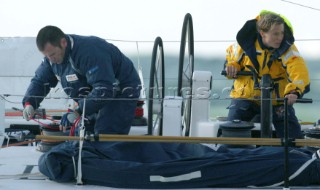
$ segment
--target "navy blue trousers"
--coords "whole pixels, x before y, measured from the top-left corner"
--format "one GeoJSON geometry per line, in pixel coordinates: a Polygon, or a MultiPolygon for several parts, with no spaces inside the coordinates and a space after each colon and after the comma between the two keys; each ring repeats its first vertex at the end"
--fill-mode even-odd
{"type": "MultiPolygon", "coordinates": [[[[244,121],[251,121],[257,114],[261,114],[261,106],[252,101],[241,99],[233,99],[231,102],[230,106],[228,106],[229,111],[228,116],[228,120],[233,120],[238,119],[244,121]]],[[[291,104],[289,107],[288,105],[288,134],[290,138],[303,138],[303,135],[301,131],[301,127],[295,114],[295,110],[291,104]]],[[[280,138],[284,137],[284,108],[283,104],[278,106],[273,106],[272,115],[272,121],[278,138],[280,138]]]]}
{"type": "Polygon", "coordinates": [[[100,134],[128,134],[131,128],[132,122],[135,116],[135,110],[137,106],[137,98],[133,97],[134,98],[130,98],[119,96],[118,97],[107,102],[102,109],[100,109],[97,113],[87,116],[88,122],[86,125],[86,131],[90,131],[91,133],[100,134]]]}
{"type": "Polygon", "coordinates": [[[94,129],[95,133],[104,134],[128,134],[130,130],[132,122],[134,118],[135,114],[135,110],[137,106],[137,101],[135,100],[115,100],[111,101],[100,110],[97,115],[97,120],[96,118],[94,129]]]}

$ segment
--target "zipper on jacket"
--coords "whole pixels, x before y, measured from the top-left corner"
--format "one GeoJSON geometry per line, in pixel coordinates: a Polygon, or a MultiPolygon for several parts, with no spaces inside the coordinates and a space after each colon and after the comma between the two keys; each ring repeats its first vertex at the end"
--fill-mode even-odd
{"type": "Polygon", "coordinates": [[[267,51],[264,51],[264,58],[263,63],[262,70],[265,68],[267,59],[268,53],[267,51]]]}

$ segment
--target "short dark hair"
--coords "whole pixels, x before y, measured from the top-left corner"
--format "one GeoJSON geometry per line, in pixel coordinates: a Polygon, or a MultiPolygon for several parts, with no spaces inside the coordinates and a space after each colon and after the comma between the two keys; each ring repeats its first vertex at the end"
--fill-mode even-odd
{"type": "Polygon", "coordinates": [[[61,39],[65,37],[65,35],[63,31],[59,28],[55,26],[49,26],[51,25],[43,27],[40,31],[39,31],[37,36],[36,41],[37,46],[40,51],[43,51],[45,46],[48,42],[52,44],[54,46],[59,46],[60,48],[60,43],[61,39]]]}

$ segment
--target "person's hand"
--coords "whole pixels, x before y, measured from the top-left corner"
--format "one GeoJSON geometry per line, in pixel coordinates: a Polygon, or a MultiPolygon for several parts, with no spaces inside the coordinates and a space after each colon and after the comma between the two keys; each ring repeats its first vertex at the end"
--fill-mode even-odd
{"type": "Polygon", "coordinates": [[[73,111],[75,112],[70,112],[67,116],[68,121],[73,124],[74,122],[75,124],[75,122],[80,116],[77,112],[73,111]]]}
{"type": "Polygon", "coordinates": [[[231,65],[232,66],[227,66],[226,69],[225,68],[228,77],[236,78],[237,77],[237,73],[238,71],[236,67],[231,65]]]}
{"type": "Polygon", "coordinates": [[[61,126],[66,127],[72,126],[77,118],[80,117],[78,113],[73,111],[71,111],[69,112],[64,114],[61,119],[60,124],[61,126]]]}
{"type": "Polygon", "coordinates": [[[288,98],[288,105],[293,105],[296,101],[298,97],[299,96],[294,93],[289,93],[291,94],[288,94],[284,97],[288,98]]]}
{"type": "Polygon", "coordinates": [[[74,136],[76,132],[76,131],[79,126],[81,119],[81,115],[76,111],[72,111],[74,112],[70,112],[67,116],[67,120],[71,123],[73,124],[70,130],[69,136],[74,136]]]}
{"type": "Polygon", "coordinates": [[[26,119],[28,121],[34,117],[35,113],[35,111],[33,107],[30,103],[27,102],[25,105],[25,107],[23,111],[23,115],[24,119],[26,119]]]}
{"type": "Polygon", "coordinates": [[[72,126],[72,124],[68,119],[68,115],[73,112],[69,112],[64,114],[63,115],[61,119],[60,124],[62,127],[68,127],[72,126]]]}

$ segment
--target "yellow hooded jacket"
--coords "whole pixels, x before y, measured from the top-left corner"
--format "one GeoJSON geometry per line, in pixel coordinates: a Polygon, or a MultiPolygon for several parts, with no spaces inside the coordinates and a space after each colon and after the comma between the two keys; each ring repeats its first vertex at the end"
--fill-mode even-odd
{"type": "MultiPolygon", "coordinates": [[[[294,44],[294,39],[291,28],[285,23],[285,35],[281,46],[277,49],[270,50],[264,46],[256,29],[256,23],[259,18],[259,16],[255,19],[247,21],[237,35],[237,43],[234,44],[228,47],[226,51],[226,58],[225,67],[231,65],[235,66],[240,71],[248,71],[255,72],[258,77],[258,81],[259,85],[261,77],[265,74],[270,74],[274,84],[274,88],[272,96],[272,99],[281,98],[293,91],[298,92],[298,96],[301,97],[310,90],[310,81],[308,71],[304,59],[300,56],[299,52],[294,44]]],[[[255,84],[252,76],[239,76],[234,81],[232,90],[230,96],[233,98],[260,99],[261,91],[260,89],[255,88],[255,84]]],[[[273,101],[273,105],[282,104],[275,101],[273,101]]]]}

